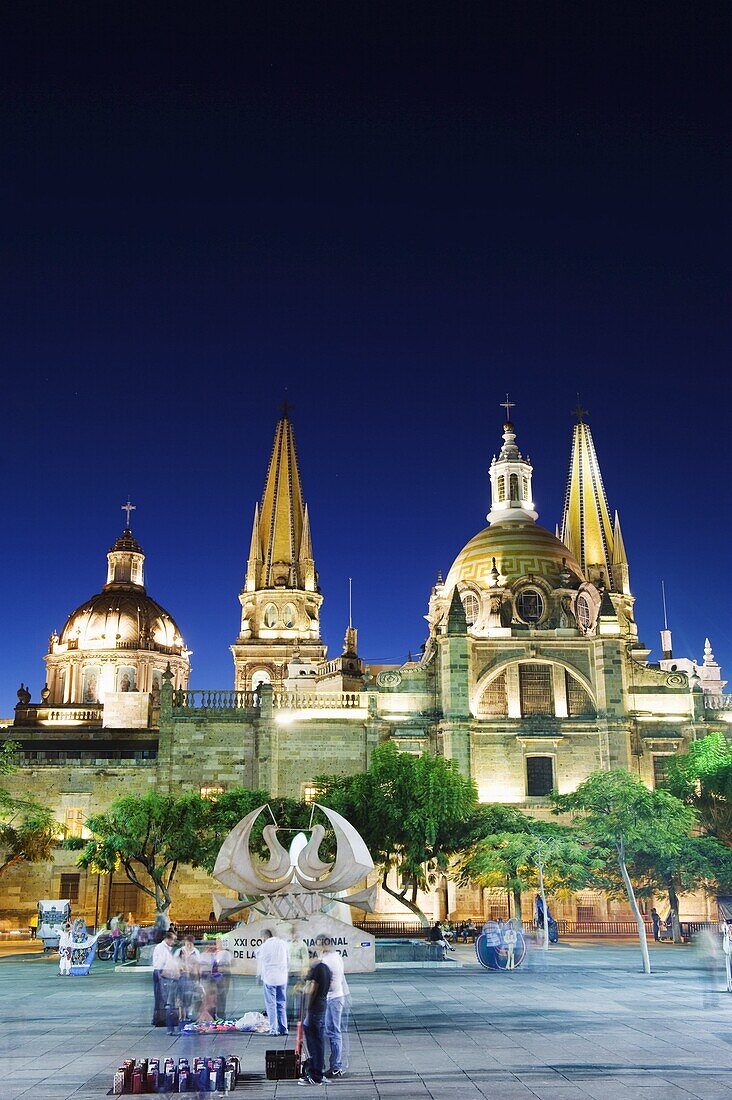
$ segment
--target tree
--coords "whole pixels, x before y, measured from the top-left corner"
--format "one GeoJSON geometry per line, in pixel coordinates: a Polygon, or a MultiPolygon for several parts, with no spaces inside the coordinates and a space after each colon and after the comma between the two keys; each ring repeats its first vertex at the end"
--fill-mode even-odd
{"type": "MultiPolygon", "coordinates": [[[[48,859],[56,843],[60,827],[49,810],[34,801],[15,797],[5,788],[0,787],[0,876],[13,866],[23,862],[32,863],[41,862],[48,859]]],[[[15,742],[7,741],[0,745],[0,774],[6,775],[12,773],[16,767],[14,758],[19,745],[15,742]]]]}
{"type": "Polygon", "coordinates": [[[702,830],[707,834],[716,837],[728,845],[732,845],[732,743],[722,733],[715,733],[691,743],[687,751],[669,761],[668,786],[670,792],[696,810],[702,830]]]}
{"type": "Polygon", "coordinates": [[[651,969],[644,921],[639,908],[628,868],[634,859],[651,856],[669,858],[678,854],[686,842],[695,819],[694,811],[665,790],[650,790],[623,768],[593,773],[572,793],[552,796],[556,813],[568,812],[574,815],[578,831],[592,843],[614,851],[618,871],[637,925],[644,972],[650,975],[651,969]]]}
{"type": "Polygon", "coordinates": [[[367,773],[354,776],[321,776],[314,781],[323,792],[320,801],[341,813],[359,830],[376,864],[380,865],[382,888],[427,924],[427,918],[417,904],[417,891],[432,885],[436,874],[447,871],[450,854],[459,849],[464,841],[464,829],[478,801],[473,780],[461,775],[454,761],[426,753],[420,756],[400,752],[390,741],[375,748],[367,773]],[[401,889],[393,890],[387,881],[393,869],[401,883],[401,889]]]}
{"type": "Polygon", "coordinates": [[[176,797],[151,791],[141,796],[125,796],[114,801],[106,812],[89,818],[87,824],[92,836],[78,859],[78,864],[99,873],[109,873],[121,866],[129,880],[155,901],[156,913],[166,913],[171,903],[171,888],[179,864],[200,865],[201,839],[205,833],[211,803],[192,793],[176,797]]]}
{"type": "MultiPolygon", "coordinates": [[[[515,916],[521,919],[521,894],[525,889],[539,890],[545,915],[547,911],[546,893],[561,890],[578,889],[586,885],[598,865],[588,850],[580,844],[569,828],[549,823],[544,823],[506,807],[496,807],[498,822],[510,827],[491,832],[479,839],[458,863],[460,879],[477,882],[486,887],[507,885],[513,895],[515,916]]],[[[548,949],[548,921],[544,920],[544,947],[548,949]]]]}
{"type": "Polygon", "coordinates": [[[637,892],[639,896],[652,896],[664,891],[667,895],[671,913],[674,943],[681,943],[681,930],[678,912],[679,908],[679,895],[698,889],[728,891],[732,885],[732,849],[714,837],[689,836],[677,850],[672,852],[645,851],[634,856],[630,870],[631,878],[638,886],[637,892]]]}

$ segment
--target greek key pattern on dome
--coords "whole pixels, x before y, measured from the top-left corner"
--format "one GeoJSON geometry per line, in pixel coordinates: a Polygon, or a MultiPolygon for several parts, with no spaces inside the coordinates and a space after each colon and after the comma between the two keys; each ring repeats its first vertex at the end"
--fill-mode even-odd
{"type": "MultiPolygon", "coordinates": [[[[531,574],[535,576],[556,579],[558,568],[557,563],[540,556],[524,554],[510,555],[502,554],[497,561],[497,567],[502,575],[512,578],[531,574]]],[[[486,562],[484,550],[475,551],[475,556],[466,553],[462,558],[459,568],[459,579],[463,581],[487,582],[490,576],[492,565],[491,561],[486,562]]]]}

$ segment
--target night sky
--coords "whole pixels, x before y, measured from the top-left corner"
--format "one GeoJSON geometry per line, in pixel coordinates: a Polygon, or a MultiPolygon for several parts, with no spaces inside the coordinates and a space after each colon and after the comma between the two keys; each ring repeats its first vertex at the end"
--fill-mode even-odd
{"type": "Polygon", "coordinates": [[[542,524],[553,530],[562,507],[577,392],[588,412],[611,507],[620,511],[642,639],[658,653],[661,578],[665,578],[676,654],[700,657],[706,633],[732,680],[730,565],[730,134],[732,7],[727,3],[494,3],[42,4],[5,5],[0,26],[2,282],[2,628],[0,632],[0,715],[11,715],[21,678],[39,698],[48,635],[106,580],[106,551],[122,529],[127,493],[137,506],[132,527],[146,551],[148,591],[174,615],[193,654],[192,687],[228,687],[254,503],[261,491],[275,425],[285,393],[291,404],[321,583],[325,641],[338,653],[346,622],[349,575],[362,655],[371,660],[402,660],[423,641],[429,588],[483,521],[489,505],[488,464],[500,444],[503,394],[511,393],[520,446],[534,461],[534,492],[542,524]]]}

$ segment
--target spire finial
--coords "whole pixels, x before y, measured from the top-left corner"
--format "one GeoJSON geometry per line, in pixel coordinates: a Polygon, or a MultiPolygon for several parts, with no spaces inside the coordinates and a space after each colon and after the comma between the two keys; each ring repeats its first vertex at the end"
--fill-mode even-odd
{"type": "Polygon", "coordinates": [[[125,505],[123,505],[120,509],[126,512],[126,530],[130,530],[130,513],[135,510],[136,510],[136,506],[131,504],[129,494],[128,495],[128,500],[125,505]]]}
{"type": "Polygon", "coordinates": [[[588,410],[582,407],[579,393],[577,393],[577,405],[572,411],[572,415],[574,415],[579,423],[583,423],[585,418],[588,414],[588,410]]]}
{"type": "Polygon", "coordinates": [[[291,411],[295,408],[289,401],[287,395],[287,388],[285,388],[285,394],[282,405],[281,419],[289,419],[291,411]]]}
{"type": "Polygon", "coordinates": [[[515,407],[515,403],[510,402],[508,392],[506,392],[506,401],[499,403],[506,411],[506,421],[510,423],[510,408],[515,407]]]}
{"type": "Polygon", "coordinates": [[[352,629],[352,578],[350,577],[348,578],[349,584],[349,629],[352,629]]]}

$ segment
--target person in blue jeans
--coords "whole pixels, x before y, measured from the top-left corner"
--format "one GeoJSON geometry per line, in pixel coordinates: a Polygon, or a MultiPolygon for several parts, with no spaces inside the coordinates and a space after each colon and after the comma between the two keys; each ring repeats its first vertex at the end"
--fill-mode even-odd
{"type": "Polygon", "coordinates": [[[266,1014],[268,1018],[270,1035],[286,1035],[288,1031],[286,1007],[286,994],[288,978],[288,955],[287,944],[281,937],[274,935],[270,929],[262,929],[263,942],[257,953],[257,978],[262,981],[266,1014]]]}
{"type": "MultiPolygon", "coordinates": [[[[317,959],[308,972],[305,989],[308,999],[307,1014],[303,1024],[309,1058],[308,1065],[298,1083],[305,1086],[322,1084],[324,1077],[325,1023],[327,996],[331,981],[331,971],[322,960],[317,959]]],[[[318,953],[324,949],[327,937],[318,936],[314,944],[318,953]]]]}
{"type": "Polygon", "coordinates": [[[330,970],[331,979],[326,1001],[326,1008],[324,1026],[325,1034],[330,1046],[330,1064],[324,1075],[329,1079],[342,1077],[348,1061],[344,1056],[344,1040],[343,1033],[347,1032],[349,991],[345,976],[342,958],[329,939],[325,944],[320,957],[322,961],[330,970]]]}

